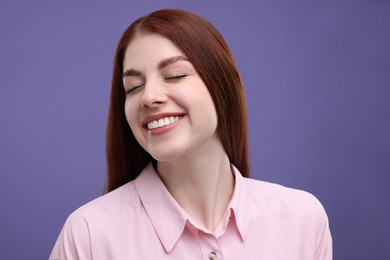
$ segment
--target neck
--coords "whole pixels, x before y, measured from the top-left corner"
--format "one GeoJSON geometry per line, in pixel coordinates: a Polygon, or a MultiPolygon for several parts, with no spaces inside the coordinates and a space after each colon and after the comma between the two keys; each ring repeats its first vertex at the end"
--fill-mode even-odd
{"type": "Polygon", "coordinates": [[[224,214],[233,193],[234,185],[234,177],[231,171],[230,163],[228,157],[223,149],[222,144],[217,146],[200,151],[197,154],[176,160],[167,162],[157,162],[157,170],[163,182],[171,194],[183,209],[200,225],[212,232],[216,229],[224,214]]]}

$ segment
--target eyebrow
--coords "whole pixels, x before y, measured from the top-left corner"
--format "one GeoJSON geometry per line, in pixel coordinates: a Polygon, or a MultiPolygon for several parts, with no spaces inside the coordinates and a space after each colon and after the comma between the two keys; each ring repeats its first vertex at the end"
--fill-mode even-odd
{"type": "MultiPolygon", "coordinates": [[[[163,68],[168,66],[176,62],[181,61],[188,61],[190,60],[186,57],[184,56],[175,56],[163,60],[160,62],[159,62],[158,66],[157,66],[159,70],[163,69],[163,68]]],[[[139,76],[143,74],[139,71],[134,69],[129,69],[124,71],[122,77],[139,76]]]]}
{"type": "Polygon", "coordinates": [[[178,61],[188,61],[189,59],[187,57],[183,56],[176,56],[166,59],[163,60],[159,63],[158,68],[160,70],[167,66],[172,64],[178,61]]]}
{"type": "Polygon", "coordinates": [[[124,70],[122,77],[125,78],[123,77],[139,76],[141,75],[141,72],[138,71],[133,69],[129,69],[125,71],[124,70]]]}

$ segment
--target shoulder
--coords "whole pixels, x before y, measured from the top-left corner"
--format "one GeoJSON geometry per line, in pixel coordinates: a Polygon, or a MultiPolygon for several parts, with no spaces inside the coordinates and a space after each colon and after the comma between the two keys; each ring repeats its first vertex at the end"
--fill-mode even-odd
{"type": "Polygon", "coordinates": [[[248,178],[244,178],[245,185],[250,193],[255,194],[259,193],[263,196],[276,197],[282,197],[291,198],[291,196],[295,198],[307,199],[311,200],[316,198],[313,195],[305,191],[288,187],[278,184],[259,180],[248,178]]]}
{"type": "Polygon", "coordinates": [[[254,205],[258,205],[258,208],[269,213],[281,215],[286,215],[293,218],[295,216],[300,219],[306,219],[308,218],[313,219],[313,217],[321,219],[322,222],[327,222],[327,217],[324,209],[320,201],[311,193],[301,190],[287,187],[277,184],[253,179],[245,178],[245,186],[250,200],[254,205]]]}
{"type": "Polygon", "coordinates": [[[287,241],[289,246],[294,245],[298,248],[304,244],[308,250],[312,249],[313,259],[331,259],[332,253],[332,239],[330,231],[328,218],[324,208],[321,203],[315,196],[308,192],[283,186],[278,184],[271,183],[252,179],[244,178],[244,188],[246,211],[251,221],[251,229],[260,232],[267,232],[268,237],[276,236],[279,242],[280,237],[284,237],[283,241],[287,241]]]}
{"type": "Polygon", "coordinates": [[[50,259],[91,259],[92,253],[97,248],[104,248],[101,246],[93,246],[102,242],[104,244],[108,244],[110,240],[115,240],[114,235],[120,232],[123,228],[124,219],[131,220],[134,216],[140,203],[132,181],[115,190],[100,197],[82,206],[69,215],[56,242],[51,254],[50,259]]]}
{"type": "Polygon", "coordinates": [[[134,182],[132,181],[106,194],[87,203],[76,210],[70,215],[66,221],[68,225],[73,225],[79,223],[87,223],[90,225],[94,224],[103,223],[106,221],[113,220],[120,217],[120,214],[126,211],[130,217],[132,212],[136,211],[138,205],[140,205],[138,196],[134,186],[134,182]]]}

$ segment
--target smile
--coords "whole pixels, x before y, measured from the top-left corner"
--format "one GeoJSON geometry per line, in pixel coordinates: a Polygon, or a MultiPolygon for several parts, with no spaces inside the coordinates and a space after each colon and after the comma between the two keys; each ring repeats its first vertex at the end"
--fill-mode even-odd
{"type": "Polygon", "coordinates": [[[154,120],[150,122],[147,124],[147,128],[150,130],[158,128],[172,124],[178,121],[183,117],[181,116],[168,116],[170,117],[166,117],[156,120],[154,120]]]}

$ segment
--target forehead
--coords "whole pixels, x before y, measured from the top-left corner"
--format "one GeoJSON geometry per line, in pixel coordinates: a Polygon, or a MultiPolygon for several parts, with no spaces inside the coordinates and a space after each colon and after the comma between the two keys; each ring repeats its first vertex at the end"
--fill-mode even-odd
{"type": "Polygon", "coordinates": [[[129,44],[126,49],[123,62],[123,68],[125,69],[142,67],[150,65],[156,65],[162,60],[175,56],[184,56],[183,52],[167,38],[158,34],[138,34],[129,44]]]}

